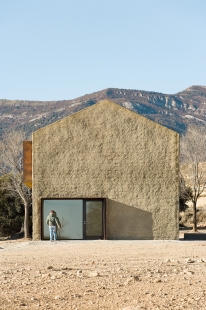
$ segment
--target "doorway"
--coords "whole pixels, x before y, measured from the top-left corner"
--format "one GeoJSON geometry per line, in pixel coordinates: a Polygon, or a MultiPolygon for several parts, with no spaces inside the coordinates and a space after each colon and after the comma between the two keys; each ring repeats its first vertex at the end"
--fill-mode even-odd
{"type": "Polygon", "coordinates": [[[49,231],[48,227],[46,223],[46,219],[50,212],[52,210],[56,211],[58,217],[61,223],[61,229],[58,229],[58,240],[81,240],[106,239],[105,228],[106,224],[105,219],[106,207],[105,203],[105,199],[98,199],[94,198],[88,199],[61,199],[44,198],[41,203],[42,209],[42,240],[49,240],[49,231]]]}

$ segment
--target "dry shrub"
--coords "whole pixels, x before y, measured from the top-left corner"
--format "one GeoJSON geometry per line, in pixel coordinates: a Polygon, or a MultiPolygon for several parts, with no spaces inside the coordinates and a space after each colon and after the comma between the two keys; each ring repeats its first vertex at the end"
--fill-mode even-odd
{"type": "MultiPolygon", "coordinates": [[[[191,208],[190,208],[184,212],[181,212],[180,215],[180,220],[179,222],[180,226],[190,226],[193,222],[193,212],[191,208]]],[[[197,219],[197,223],[205,223],[206,225],[206,211],[202,210],[202,207],[201,209],[197,209],[197,215],[196,213],[197,219]]]]}
{"type": "Polygon", "coordinates": [[[198,223],[202,222],[206,222],[206,211],[202,210],[199,210],[198,208],[197,215],[197,221],[198,223]]]}

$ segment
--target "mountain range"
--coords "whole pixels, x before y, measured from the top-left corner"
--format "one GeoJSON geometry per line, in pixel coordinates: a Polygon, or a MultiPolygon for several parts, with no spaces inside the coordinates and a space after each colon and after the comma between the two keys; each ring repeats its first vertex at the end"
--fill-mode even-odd
{"type": "Polygon", "coordinates": [[[184,90],[173,95],[141,90],[137,90],[110,88],[82,96],[72,100],[50,101],[9,100],[3,99],[0,100],[0,136],[5,132],[12,129],[19,130],[25,130],[28,135],[40,128],[78,111],[82,109],[90,106],[104,99],[108,99],[113,101],[122,106],[142,115],[182,134],[186,129],[189,124],[195,124],[201,126],[206,126],[206,86],[192,86],[184,90]]]}

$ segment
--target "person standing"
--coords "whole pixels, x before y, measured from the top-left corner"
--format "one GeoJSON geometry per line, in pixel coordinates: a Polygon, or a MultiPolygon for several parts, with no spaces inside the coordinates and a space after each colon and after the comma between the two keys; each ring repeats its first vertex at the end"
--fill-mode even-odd
{"type": "Polygon", "coordinates": [[[58,217],[57,216],[56,212],[53,210],[51,210],[49,215],[47,216],[46,220],[46,224],[49,225],[50,241],[56,241],[57,239],[57,227],[60,228],[61,228],[61,224],[58,217]]]}

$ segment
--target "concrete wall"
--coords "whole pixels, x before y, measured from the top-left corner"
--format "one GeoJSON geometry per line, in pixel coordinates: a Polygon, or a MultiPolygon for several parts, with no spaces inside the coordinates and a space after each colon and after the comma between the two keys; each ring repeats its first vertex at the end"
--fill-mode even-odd
{"type": "Polygon", "coordinates": [[[38,240],[41,236],[41,198],[107,198],[107,239],[178,239],[178,217],[179,195],[178,190],[179,156],[179,135],[175,132],[164,127],[110,101],[105,100],[37,131],[33,135],[33,239],[38,240]]]}

